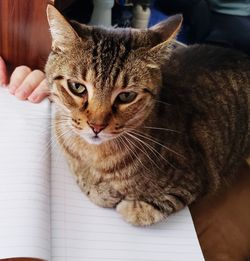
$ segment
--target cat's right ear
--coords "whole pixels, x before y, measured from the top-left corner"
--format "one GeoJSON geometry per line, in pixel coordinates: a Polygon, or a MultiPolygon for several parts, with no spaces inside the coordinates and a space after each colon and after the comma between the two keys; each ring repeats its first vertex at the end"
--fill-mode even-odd
{"type": "Polygon", "coordinates": [[[56,51],[57,50],[65,51],[69,46],[71,46],[77,42],[81,40],[75,31],[69,23],[54,6],[49,4],[47,7],[47,17],[50,28],[50,30],[52,38],[52,50],[56,51]]]}

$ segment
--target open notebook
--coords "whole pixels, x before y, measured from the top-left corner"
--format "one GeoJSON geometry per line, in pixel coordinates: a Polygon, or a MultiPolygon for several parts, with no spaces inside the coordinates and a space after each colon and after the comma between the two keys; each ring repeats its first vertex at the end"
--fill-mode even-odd
{"type": "Polygon", "coordinates": [[[0,87],[0,259],[14,257],[30,257],[54,261],[113,261],[151,261],[204,260],[199,245],[188,208],[170,217],[166,222],[146,228],[134,227],[124,222],[115,210],[99,208],[89,201],[76,185],[73,175],[69,172],[67,164],[56,143],[51,133],[51,103],[47,100],[39,104],[19,101],[8,93],[6,89],[0,87]]]}

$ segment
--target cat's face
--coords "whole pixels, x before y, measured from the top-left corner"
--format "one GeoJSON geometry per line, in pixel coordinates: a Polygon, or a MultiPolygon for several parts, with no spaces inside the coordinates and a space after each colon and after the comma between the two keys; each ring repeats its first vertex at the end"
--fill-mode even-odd
{"type": "MultiPolygon", "coordinates": [[[[117,137],[129,130],[138,128],[149,116],[153,108],[161,86],[161,62],[168,54],[168,43],[163,42],[159,26],[149,31],[127,30],[114,30],[84,26],[73,24],[74,29],[51,5],[48,9],[48,15],[53,41],[52,52],[49,57],[46,67],[46,73],[56,103],[61,107],[65,120],[65,125],[91,144],[100,144],[106,141],[117,137]]],[[[179,28],[181,17],[178,21],[172,23],[172,32],[167,34],[171,35],[179,28]]]]}

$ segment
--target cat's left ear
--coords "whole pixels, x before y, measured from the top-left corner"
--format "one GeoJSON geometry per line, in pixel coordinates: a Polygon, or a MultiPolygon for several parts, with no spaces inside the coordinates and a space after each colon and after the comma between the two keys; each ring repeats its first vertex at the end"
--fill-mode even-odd
{"type": "Polygon", "coordinates": [[[49,25],[52,38],[52,50],[54,50],[58,49],[62,51],[66,50],[68,47],[73,45],[77,42],[81,40],[80,39],[78,35],[69,23],[53,5],[49,4],[47,7],[47,16],[49,25]]]}
{"type": "Polygon", "coordinates": [[[181,14],[177,14],[177,15],[172,16],[162,22],[161,22],[150,28],[149,27],[149,31],[153,32],[157,37],[160,41],[158,44],[151,48],[151,52],[155,52],[158,53],[162,51],[164,52],[167,51],[169,52],[169,46],[171,42],[175,39],[180,29],[182,24],[183,18],[181,14]]]}
{"type": "Polygon", "coordinates": [[[181,27],[183,19],[183,17],[181,14],[177,14],[177,15],[172,16],[165,20],[149,28],[149,30],[154,32],[158,34],[160,37],[162,42],[166,42],[170,41],[176,37],[181,27]]]}

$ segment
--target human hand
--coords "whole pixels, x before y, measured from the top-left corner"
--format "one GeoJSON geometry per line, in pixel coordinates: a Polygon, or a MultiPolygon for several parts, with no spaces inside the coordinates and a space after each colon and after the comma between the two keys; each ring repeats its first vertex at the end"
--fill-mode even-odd
{"type": "MultiPolygon", "coordinates": [[[[23,65],[23,66],[16,67],[11,76],[9,83],[7,87],[10,93],[14,95],[18,98],[22,100],[28,100],[34,103],[38,103],[42,101],[46,97],[49,95],[49,89],[46,82],[45,75],[42,71],[38,70],[32,70],[28,67],[23,65]]],[[[7,72],[5,63],[0,56],[0,84],[7,85],[8,82],[7,77],[7,72]]]]}

